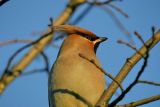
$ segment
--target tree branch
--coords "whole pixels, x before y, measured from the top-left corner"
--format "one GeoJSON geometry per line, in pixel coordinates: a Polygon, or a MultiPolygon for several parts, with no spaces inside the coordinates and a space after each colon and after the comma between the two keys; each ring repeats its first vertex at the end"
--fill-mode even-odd
{"type": "Polygon", "coordinates": [[[85,59],[95,65],[104,75],[108,77],[116,83],[117,83],[117,84],[123,93],[124,90],[121,84],[120,84],[116,81],[112,75],[106,72],[94,62],[95,61],[91,59],[91,60],[84,56],[83,54],[79,53],[79,56],[85,59]]]}
{"type": "Polygon", "coordinates": [[[147,50],[146,55],[144,58],[144,62],[142,66],[135,79],[121,94],[118,98],[116,98],[110,105],[109,103],[109,107],[115,107],[113,106],[117,105],[117,103],[121,101],[127,94],[137,83],[142,74],[147,66],[149,55],[149,51],[150,45],[153,43],[150,43],[150,44],[146,46],[147,45],[143,44],[145,45],[147,50]]]}
{"type": "MultiPolygon", "coordinates": [[[[34,45],[26,55],[15,65],[11,71],[13,72],[17,72],[17,70],[22,72],[32,61],[33,60],[37,57],[40,52],[42,52],[42,51],[52,39],[52,34],[50,34],[50,35],[44,38],[35,44],[34,45]]],[[[80,4],[85,3],[86,0],[70,0],[70,1],[65,9],[59,17],[55,22],[54,24],[55,26],[63,24],[67,21],[69,20],[69,19],[75,11],[79,6],[80,4]]],[[[9,76],[5,75],[6,76],[1,77],[0,82],[0,94],[2,94],[6,87],[15,79],[17,78],[13,76],[9,76]]],[[[51,29],[47,29],[49,30],[44,34],[46,34],[51,31],[51,29]]]]}
{"type": "MultiPolygon", "coordinates": [[[[141,54],[141,55],[138,53],[135,53],[131,58],[130,56],[129,60],[126,60],[126,62],[123,67],[122,67],[120,71],[115,78],[115,80],[119,82],[119,83],[123,83],[122,82],[134,66],[142,57],[142,54],[144,57],[144,54],[145,56],[147,51],[146,46],[142,46],[139,50],[139,51],[141,54]]],[[[112,82],[108,88],[101,97],[97,104],[97,107],[105,105],[104,106],[107,104],[108,106],[108,103],[115,92],[117,90],[118,86],[115,82],[112,82]]],[[[149,50],[155,46],[160,40],[160,30],[156,33],[155,34],[155,35],[148,40],[145,44],[148,45],[151,43],[152,43],[149,49],[149,50]]]]}
{"type": "Polygon", "coordinates": [[[123,105],[118,105],[114,107],[134,107],[139,106],[145,104],[150,103],[154,101],[160,100],[160,95],[156,95],[154,96],[140,100],[136,101],[123,105]]]}
{"type": "Polygon", "coordinates": [[[130,33],[119,19],[118,17],[117,19],[117,17],[113,11],[111,10],[113,9],[111,9],[106,6],[97,6],[102,9],[106,12],[108,13],[106,14],[109,14],[112,19],[120,30],[125,34],[127,34],[124,36],[126,36],[130,43],[134,45],[135,44],[133,40],[132,35],[130,33]]]}
{"type": "Polygon", "coordinates": [[[148,84],[149,85],[160,86],[160,83],[152,82],[153,81],[142,80],[138,80],[138,83],[148,84]]]}
{"type": "Polygon", "coordinates": [[[0,42],[0,46],[4,46],[14,43],[29,43],[33,42],[33,40],[29,40],[23,39],[25,40],[16,39],[12,39],[14,40],[9,40],[4,42],[0,42]]]}

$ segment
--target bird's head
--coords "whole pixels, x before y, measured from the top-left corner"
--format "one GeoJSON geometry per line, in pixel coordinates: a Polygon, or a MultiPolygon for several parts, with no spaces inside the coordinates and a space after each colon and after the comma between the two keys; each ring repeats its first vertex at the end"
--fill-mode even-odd
{"type": "Polygon", "coordinates": [[[67,33],[68,36],[67,37],[64,42],[62,46],[64,46],[68,48],[68,49],[74,47],[78,48],[81,47],[83,48],[81,49],[85,49],[82,51],[88,52],[86,51],[93,50],[96,54],[96,51],[100,43],[108,39],[105,37],[99,37],[97,36],[93,33],[87,30],[76,26],[70,25],[61,25],[59,26],[55,26],[54,29],[56,31],[61,31],[67,33]]]}

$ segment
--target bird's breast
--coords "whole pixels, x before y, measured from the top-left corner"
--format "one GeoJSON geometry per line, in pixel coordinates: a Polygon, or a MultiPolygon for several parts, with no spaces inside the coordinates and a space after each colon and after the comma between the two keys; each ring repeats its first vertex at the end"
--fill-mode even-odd
{"type": "Polygon", "coordinates": [[[58,58],[53,67],[51,75],[51,81],[52,87],[54,90],[57,89],[65,89],[76,92],[77,93],[81,96],[88,100],[93,104],[95,104],[103,92],[105,87],[105,82],[104,75],[94,64],[87,60],[77,55],[73,56],[62,57],[58,58]]]}

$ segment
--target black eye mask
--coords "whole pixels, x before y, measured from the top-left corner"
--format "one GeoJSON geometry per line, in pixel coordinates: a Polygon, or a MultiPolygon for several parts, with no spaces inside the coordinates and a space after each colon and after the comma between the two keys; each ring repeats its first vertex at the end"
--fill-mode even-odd
{"type": "Polygon", "coordinates": [[[100,37],[92,37],[88,35],[82,35],[82,36],[91,41],[94,41],[100,37]]]}

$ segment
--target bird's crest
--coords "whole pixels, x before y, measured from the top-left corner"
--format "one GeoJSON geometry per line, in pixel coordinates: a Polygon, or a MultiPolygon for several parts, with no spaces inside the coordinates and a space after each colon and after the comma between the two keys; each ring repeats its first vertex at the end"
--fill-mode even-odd
{"type": "Polygon", "coordinates": [[[97,36],[93,33],[85,29],[81,28],[77,26],[69,25],[60,25],[58,26],[54,26],[54,31],[60,31],[70,34],[77,34],[90,36],[92,38],[97,38],[97,36]]]}

